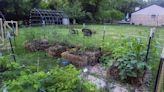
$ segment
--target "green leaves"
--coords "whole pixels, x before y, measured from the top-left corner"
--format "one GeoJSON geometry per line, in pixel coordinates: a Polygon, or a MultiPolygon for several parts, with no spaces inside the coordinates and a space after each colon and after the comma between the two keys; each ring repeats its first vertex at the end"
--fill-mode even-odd
{"type": "Polygon", "coordinates": [[[113,51],[114,55],[113,53],[113,59],[115,60],[114,65],[118,67],[119,72],[119,76],[120,80],[128,80],[128,76],[129,77],[137,78],[143,75],[145,71],[145,69],[150,69],[150,65],[149,67],[145,62],[143,62],[145,57],[143,56],[145,56],[146,48],[146,42],[145,42],[139,38],[129,38],[131,37],[127,38],[123,40],[122,41],[119,46],[120,47],[116,47],[113,51]]]}
{"type": "Polygon", "coordinates": [[[142,76],[143,73],[144,75],[145,68],[146,68],[150,67],[144,62],[140,62],[135,60],[131,61],[116,61],[120,64],[118,66],[120,79],[123,80],[127,80],[128,77],[135,77],[136,78],[142,76]]]}
{"type": "Polygon", "coordinates": [[[4,57],[0,57],[0,72],[3,72],[3,70],[12,70],[18,68],[19,68],[19,64],[14,62],[9,59],[9,57],[5,56],[7,57],[2,56],[4,57]]]}
{"type": "Polygon", "coordinates": [[[79,78],[79,73],[80,73],[76,68],[71,65],[70,66],[64,67],[56,67],[48,72],[47,73],[42,71],[40,72],[30,73],[32,72],[26,72],[29,70],[21,71],[21,75],[16,77],[18,78],[5,81],[5,83],[6,87],[9,92],[37,92],[38,90],[42,90],[48,92],[76,92],[76,90],[87,90],[83,92],[96,92],[96,90],[97,90],[95,86],[89,83],[85,82],[82,83],[79,78]],[[79,88],[82,87],[83,89],[79,88]]]}

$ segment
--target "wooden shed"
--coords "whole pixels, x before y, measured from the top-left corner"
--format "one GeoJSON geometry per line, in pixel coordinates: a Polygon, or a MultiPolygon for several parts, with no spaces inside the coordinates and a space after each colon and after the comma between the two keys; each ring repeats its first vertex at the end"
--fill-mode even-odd
{"type": "Polygon", "coordinates": [[[164,8],[157,5],[153,5],[149,6],[140,10],[137,11],[131,14],[131,24],[137,25],[152,26],[163,26],[164,24],[164,8]]]}

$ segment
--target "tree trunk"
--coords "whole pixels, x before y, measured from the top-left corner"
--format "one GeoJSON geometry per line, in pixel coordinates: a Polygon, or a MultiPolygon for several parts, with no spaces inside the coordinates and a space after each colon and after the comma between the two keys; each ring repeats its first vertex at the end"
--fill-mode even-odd
{"type": "Polygon", "coordinates": [[[76,24],[76,19],[73,19],[73,24],[76,24]]]}

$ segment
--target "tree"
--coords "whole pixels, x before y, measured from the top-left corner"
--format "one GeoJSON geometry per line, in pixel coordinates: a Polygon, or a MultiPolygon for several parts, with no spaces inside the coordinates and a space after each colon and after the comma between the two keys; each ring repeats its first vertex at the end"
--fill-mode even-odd
{"type": "Polygon", "coordinates": [[[64,11],[64,12],[66,15],[67,16],[72,19],[73,19],[73,24],[77,23],[76,22],[76,19],[79,18],[83,17],[85,14],[85,13],[82,8],[81,2],[78,0],[52,0],[50,4],[50,8],[52,8],[58,10],[64,11]]]}
{"type": "Polygon", "coordinates": [[[103,22],[106,20],[111,20],[111,22],[114,20],[118,20],[123,18],[123,13],[120,11],[113,8],[116,6],[110,6],[111,2],[108,0],[104,0],[102,1],[101,2],[99,8],[99,10],[96,15],[98,15],[96,17],[103,22]]]}
{"type": "Polygon", "coordinates": [[[144,4],[143,0],[110,0],[110,5],[113,6],[114,9],[119,10],[125,14],[134,12],[135,11],[135,7],[139,7],[142,6],[143,2],[144,4]]]}
{"type": "Polygon", "coordinates": [[[0,3],[0,11],[1,11],[6,15],[7,19],[11,20],[15,19],[13,20],[19,20],[28,19],[29,13],[31,9],[37,7],[35,8],[39,8],[39,3],[40,5],[41,0],[1,0],[0,3]]]}

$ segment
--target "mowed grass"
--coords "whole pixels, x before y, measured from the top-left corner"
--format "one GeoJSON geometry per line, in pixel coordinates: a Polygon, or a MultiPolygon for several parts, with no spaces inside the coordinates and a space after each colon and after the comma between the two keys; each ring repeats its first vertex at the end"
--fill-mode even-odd
{"type": "MultiPolygon", "coordinates": [[[[96,35],[95,33],[92,37],[84,37],[81,31],[81,30],[83,27],[83,25],[65,26],[53,25],[55,26],[35,27],[24,27],[19,29],[19,34],[16,39],[16,48],[15,48],[17,56],[17,61],[21,63],[21,64],[28,65],[37,66],[39,60],[39,66],[40,70],[42,70],[46,71],[52,68],[57,66],[59,63],[57,59],[57,58],[48,57],[46,53],[47,52],[31,52],[24,49],[24,45],[27,40],[32,39],[47,39],[51,42],[60,41],[60,42],[69,43],[76,45],[79,45],[85,47],[94,47],[92,46],[98,47],[102,46],[103,42],[103,35],[105,30],[105,36],[104,43],[110,43],[104,48],[108,51],[109,49],[109,51],[118,46],[114,46],[118,43],[123,39],[127,37],[138,37],[148,42],[148,40],[150,29],[151,27],[136,26],[128,25],[85,25],[85,27],[90,29],[96,31],[96,35]],[[79,31],[79,35],[70,35],[69,33],[69,29],[72,27],[79,31]],[[33,38],[32,36],[33,34],[34,36],[33,38]],[[31,37],[30,35],[28,34],[31,34],[31,37]]],[[[159,56],[155,59],[154,58],[155,61],[150,64],[152,66],[153,74],[153,80],[155,80],[156,71],[157,71],[160,58],[160,53],[161,55],[162,48],[164,45],[164,28],[162,27],[158,28],[157,27],[157,31],[155,35],[155,39],[159,42],[158,51],[159,56]]]]}

